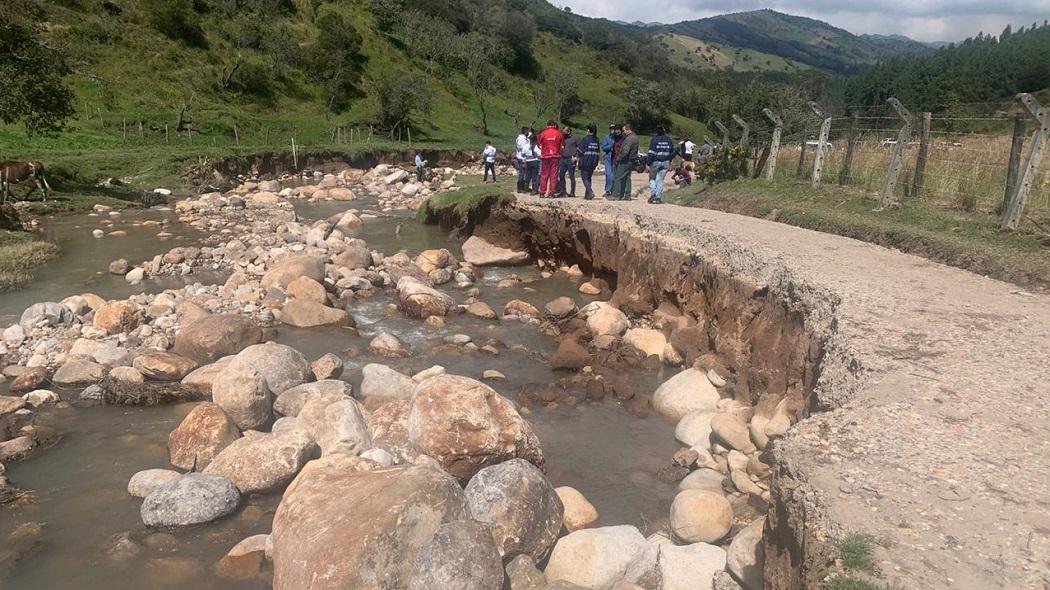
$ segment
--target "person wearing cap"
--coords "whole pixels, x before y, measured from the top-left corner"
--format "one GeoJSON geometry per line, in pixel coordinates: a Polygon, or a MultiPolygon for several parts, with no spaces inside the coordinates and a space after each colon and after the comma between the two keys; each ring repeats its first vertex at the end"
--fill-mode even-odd
{"type": "Polygon", "coordinates": [[[603,196],[609,198],[612,194],[615,177],[615,167],[613,162],[614,150],[617,140],[617,124],[609,124],[609,132],[602,142],[601,148],[604,154],[605,184],[603,196]]]}
{"type": "Polygon", "coordinates": [[[651,139],[647,156],[647,163],[650,173],[650,185],[651,195],[648,202],[652,204],[661,204],[666,175],[675,156],[676,151],[673,140],[667,135],[666,129],[662,126],[658,126],[655,136],[651,139]]]}
{"type": "Polygon", "coordinates": [[[592,186],[592,180],[593,174],[601,158],[601,154],[600,145],[597,136],[597,126],[592,122],[587,128],[589,133],[581,140],[578,148],[580,173],[585,191],[584,199],[589,200],[595,197],[592,186]]]}
{"type": "Polygon", "coordinates": [[[576,196],[576,159],[578,155],[578,150],[579,140],[575,137],[572,128],[567,126],[563,131],[564,139],[564,146],[562,150],[559,168],[559,176],[557,188],[559,197],[576,196]],[[567,194],[567,187],[571,187],[567,194]],[[566,182],[568,176],[569,183],[566,182]]]}

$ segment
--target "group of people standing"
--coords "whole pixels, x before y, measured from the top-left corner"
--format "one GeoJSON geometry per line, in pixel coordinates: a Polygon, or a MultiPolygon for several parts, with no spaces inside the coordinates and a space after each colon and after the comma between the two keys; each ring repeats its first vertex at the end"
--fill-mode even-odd
{"type": "MultiPolygon", "coordinates": [[[[584,199],[595,199],[593,175],[600,163],[604,163],[605,177],[603,196],[611,200],[631,200],[631,172],[648,169],[650,177],[650,203],[662,203],[665,179],[676,156],[682,156],[683,162],[675,177],[689,179],[696,145],[687,136],[678,148],[664,127],[659,127],[650,142],[648,152],[643,158],[639,158],[640,141],[630,125],[610,125],[608,134],[599,142],[596,124],[588,124],[586,136],[577,139],[571,127],[559,128],[555,121],[549,121],[546,128],[538,134],[531,128],[523,126],[516,140],[515,157],[518,171],[517,192],[537,194],[545,198],[576,196],[576,172],[579,171],[584,189],[584,199]]],[[[495,180],[496,148],[489,142],[482,153],[485,168],[484,181],[495,180]]],[[[704,149],[710,149],[710,144],[705,143],[704,149]]]]}

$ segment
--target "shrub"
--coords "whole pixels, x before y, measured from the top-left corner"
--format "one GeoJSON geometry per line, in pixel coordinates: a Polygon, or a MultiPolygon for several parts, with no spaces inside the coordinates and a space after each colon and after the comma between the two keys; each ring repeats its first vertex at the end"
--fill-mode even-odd
{"type": "Polygon", "coordinates": [[[430,92],[425,80],[402,71],[395,70],[385,72],[369,84],[368,91],[373,110],[373,122],[381,129],[393,132],[400,127],[413,127],[416,117],[430,113],[430,92]]]}
{"type": "Polygon", "coordinates": [[[151,0],[148,4],[150,24],[153,28],[172,39],[180,41],[190,46],[203,48],[207,46],[199,15],[193,9],[192,0],[151,0]]]}

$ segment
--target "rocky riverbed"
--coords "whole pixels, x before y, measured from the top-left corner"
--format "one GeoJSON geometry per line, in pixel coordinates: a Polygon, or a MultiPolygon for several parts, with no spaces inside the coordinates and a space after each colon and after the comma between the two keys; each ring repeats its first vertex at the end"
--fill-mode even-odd
{"type": "MultiPolygon", "coordinates": [[[[459,246],[436,238],[414,239],[406,251],[395,240],[416,222],[402,214],[438,191],[457,190],[456,170],[430,183],[415,183],[405,170],[383,166],[304,178],[246,182],[229,193],[208,193],[174,203],[175,222],[199,236],[143,261],[130,252],[104,269],[143,291],[117,300],[82,292],[28,306],[1,334],[0,461],[12,469],[2,480],[5,510],[16,514],[0,564],[14,578],[54,587],[73,586],[34,569],[34,563],[78,563],[70,552],[83,551],[109,571],[171,587],[380,588],[644,588],[648,589],[761,588],[762,530],[770,496],[764,449],[798,418],[792,398],[765,399],[761,413],[740,400],[737,372],[719,354],[700,354],[682,338],[696,332],[695,316],[670,303],[639,311],[607,277],[585,275],[578,266],[553,264],[511,240],[475,235],[459,246]],[[89,516],[34,505],[47,490],[22,489],[19,474],[39,484],[48,476],[31,465],[68,452],[78,440],[105,448],[105,437],[86,435],[85,422],[114,433],[113,446],[140,467],[118,484],[110,474],[100,478],[107,510],[137,511],[138,524],[109,536],[100,546],[49,548],[47,527],[69,527],[89,516]],[[594,495],[566,457],[616,471],[640,432],[659,441],[660,456],[628,459],[652,467],[626,472],[621,487],[648,486],[652,497],[619,504],[594,495]],[[199,539],[224,548],[216,553],[187,548],[199,539]],[[174,276],[185,286],[149,292],[174,276]],[[615,403],[620,418],[593,419],[615,403]],[[96,406],[127,408],[101,419],[96,406]]],[[[102,242],[123,237],[81,227],[102,242]]],[[[91,476],[118,471],[113,465],[96,464],[91,476]]]]}

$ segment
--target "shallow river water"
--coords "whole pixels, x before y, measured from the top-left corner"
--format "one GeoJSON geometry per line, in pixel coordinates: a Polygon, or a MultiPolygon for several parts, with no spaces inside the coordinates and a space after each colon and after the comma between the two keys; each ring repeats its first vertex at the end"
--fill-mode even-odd
{"type": "MultiPolygon", "coordinates": [[[[160,531],[144,527],[139,516],[140,501],[127,495],[126,484],[133,473],[146,468],[168,468],[166,439],[192,405],[152,408],[79,407],[46,411],[40,422],[52,425],[62,436],[54,447],[38,450],[26,461],[8,466],[7,475],[14,486],[31,491],[34,501],[0,510],[0,588],[96,589],[133,588],[267,588],[268,580],[234,583],[214,576],[214,565],[237,541],[251,534],[267,532],[280,495],[250,497],[235,515],[211,524],[180,530],[160,531]],[[138,548],[131,556],[111,549],[120,535],[129,536],[138,548]]],[[[523,387],[544,385],[557,379],[546,361],[554,350],[554,339],[520,323],[487,322],[464,315],[450,317],[440,330],[386,311],[394,299],[386,292],[352,307],[361,336],[339,329],[276,329],[276,340],[301,350],[310,360],[330,351],[341,355],[347,363],[343,378],[359,386],[361,365],[379,361],[408,374],[439,364],[450,373],[478,378],[489,368],[505,373],[507,380],[489,384],[512,400],[523,387]],[[394,361],[372,357],[366,343],[381,329],[398,335],[415,354],[394,361]],[[444,336],[467,333],[479,345],[493,338],[508,346],[497,356],[485,356],[443,344],[444,336]]],[[[523,412],[541,440],[552,483],[577,487],[599,510],[600,525],[635,524],[645,533],[657,530],[666,520],[675,487],[655,477],[677,448],[671,425],[655,415],[643,419],[632,416],[613,401],[568,407],[535,407],[523,412]]],[[[89,291],[108,299],[144,290],[155,291],[184,284],[184,280],[150,281],[136,288],[105,272],[109,261],[122,256],[135,263],[176,246],[199,243],[200,233],[177,222],[172,212],[154,211],[123,214],[117,222],[129,237],[94,239],[90,233],[104,217],[76,216],[49,221],[47,229],[64,250],[61,258],[39,270],[36,281],[24,291],[0,295],[0,327],[9,325],[28,304],[89,291]],[[135,225],[146,219],[167,220],[168,241],[157,241],[158,227],[135,225]]],[[[560,273],[543,280],[535,267],[489,268],[478,285],[482,299],[498,311],[510,299],[523,299],[539,307],[558,296],[569,295],[581,306],[591,299],[577,294],[578,281],[560,273]],[[517,287],[497,288],[497,283],[513,273],[524,280],[517,287]]],[[[359,235],[372,247],[390,255],[403,248],[413,256],[423,249],[445,247],[460,257],[459,246],[436,227],[418,224],[408,213],[367,219],[359,235]]],[[[367,208],[367,200],[348,203],[298,203],[295,210],[304,219],[319,219],[352,207],[367,208]]],[[[674,370],[639,372],[631,376],[639,390],[650,392],[674,370]]],[[[446,290],[460,302],[466,295],[454,287],[446,290]]]]}

